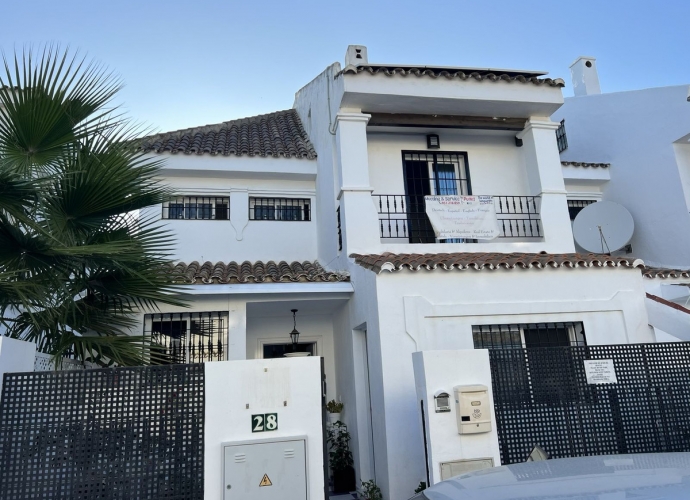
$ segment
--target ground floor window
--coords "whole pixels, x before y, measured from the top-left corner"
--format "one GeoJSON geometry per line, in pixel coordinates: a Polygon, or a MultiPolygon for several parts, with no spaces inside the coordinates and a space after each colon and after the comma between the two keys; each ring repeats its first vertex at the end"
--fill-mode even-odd
{"type": "Polygon", "coordinates": [[[579,399],[572,356],[567,349],[532,349],[536,348],[559,348],[586,345],[585,330],[582,322],[556,322],[554,323],[534,323],[473,326],[473,340],[475,349],[490,349],[495,360],[499,360],[506,379],[510,381],[509,399],[515,402],[527,402],[551,404],[560,404],[579,399]],[[567,377],[563,383],[562,371],[571,371],[573,377],[567,377]]]}
{"type": "Polygon", "coordinates": [[[582,322],[557,322],[555,323],[537,323],[490,325],[476,325],[472,327],[474,348],[500,349],[567,346],[586,346],[585,332],[582,322]]]}
{"type": "Polygon", "coordinates": [[[144,334],[151,339],[152,361],[165,364],[196,363],[211,361],[226,360],[227,356],[228,317],[227,312],[200,312],[198,313],[174,313],[150,314],[145,316],[144,325],[144,334]]]}

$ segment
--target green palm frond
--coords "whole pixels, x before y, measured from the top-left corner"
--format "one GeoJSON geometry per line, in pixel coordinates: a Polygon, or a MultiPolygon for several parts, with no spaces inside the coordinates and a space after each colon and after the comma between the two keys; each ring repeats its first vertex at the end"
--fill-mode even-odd
{"type": "Polygon", "coordinates": [[[10,336],[38,343],[39,349],[59,357],[69,352],[83,361],[90,357],[99,364],[132,364],[152,362],[156,357],[146,339],[127,335],[136,324],[135,317],[144,308],[155,310],[160,303],[185,306],[167,259],[175,240],[156,218],[141,217],[139,212],[167,200],[171,192],[157,181],[161,162],[149,158],[136,147],[142,130],[124,120],[108,107],[121,82],[104,68],[54,47],[47,47],[38,53],[27,50],[11,61],[3,55],[5,71],[0,77],[0,320],[10,336]]]}

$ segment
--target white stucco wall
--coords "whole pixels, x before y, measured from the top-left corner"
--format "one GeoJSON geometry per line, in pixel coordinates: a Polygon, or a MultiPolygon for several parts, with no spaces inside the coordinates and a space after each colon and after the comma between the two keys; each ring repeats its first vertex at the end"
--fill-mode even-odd
{"type": "Polygon", "coordinates": [[[445,152],[462,152],[467,154],[469,175],[473,194],[506,195],[530,195],[524,157],[521,149],[515,146],[514,133],[506,132],[470,131],[442,129],[432,131],[439,135],[441,150],[427,150],[426,134],[421,132],[411,133],[403,130],[398,133],[376,133],[376,127],[370,127],[367,138],[369,161],[369,178],[375,194],[405,194],[405,186],[403,172],[402,151],[445,152]]]}
{"type": "Polygon", "coordinates": [[[411,354],[415,351],[457,349],[473,349],[471,325],[566,321],[583,321],[588,344],[611,344],[655,341],[647,322],[641,273],[638,269],[549,269],[540,270],[429,271],[382,273],[377,278],[381,378],[385,395],[383,423],[387,437],[386,447],[388,498],[406,498],[424,477],[423,445],[420,432],[411,354]]]}
{"type": "Polygon", "coordinates": [[[3,376],[6,373],[19,372],[33,372],[36,353],[36,344],[32,342],[28,342],[7,337],[0,335],[0,396],[2,393],[2,388],[3,376]]]}
{"type": "Polygon", "coordinates": [[[487,349],[468,349],[464,350],[425,351],[412,353],[417,401],[424,401],[425,410],[424,414],[430,478],[431,486],[441,481],[441,462],[491,458],[495,467],[501,465],[493,397],[489,356],[487,349]],[[473,434],[459,434],[456,404],[454,398],[454,387],[460,385],[483,385],[487,387],[489,407],[482,410],[491,414],[491,431],[473,434]],[[443,391],[450,395],[450,412],[436,413],[434,396],[439,391],[443,391]]]}
{"type": "Polygon", "coordinates": [[[339,186],[336,186],[336,176],[335,137],[334,133],[335,119],[343,94],[343,79],[334,79],[333,76],[342,69],[339,63],[334,63],[296,93],[293,107],[298,113],[318,156],[316,162],[318,170],[316,181],[316,199],[314,212],[318,214],[316,239],[318,260],[323,264],[336,269],[345,269],[344,261],[336,262],[338,258],[345,255],[338,250],[336,213],[339,186]]]}
{"type": "Polygon", "coordinates": [[[324,500],[321,380],[320,358],[303,358],[236,361],[205,363],[205,394],[204,461],[205,500],[223,499],[222,478],[221,443],[260,439],[268,441],[288,437],[306,436],[307,454],[308,496],[309,500],[324,500]],[[278,413],[279,428],[273,432],[252,433],[251,414],[278,413]]]}
{"type": "MultiPolygon", "coordinates": [[[[212,156],[188,157],[167,154],[163,182],[179,195],[206,197],[229,197],[229,220],[160,220],[161,225],[172,231],[177,240],[171,255],[172,260],[210,262],[273,260],[300,261],[316,260],[316,233],[318,214],[314,209],[315,194],[313,176],[290,175],[290,166],[305,166],[315,172],[315,162],[307,160],[264,158],[241,158],[232,160],[212,156]],[[300,221],[248,220],[249,197],[288,198],[310,199],[311,209],[311,221],[300,221]],[[268,173],[253,172],[243,173],[231,169],[254,167],[265,167],[264,162],[273,165],[268,173]],[[182,161],[186,170],[171,168],[182,161]],[[279,173],[281,160],[284,170],[279,173]]],[[[142,216],[161,219],[161,205],[142,211],[142,216]]]]}
{"type": "Polygon", "coordinates": [[[630,211],[635,222],[635,232],[631,242],[635,256],[643,259],[647,265],[669,267],[689,267],[690,263],[688,259],[690,244],[690,217],[673,143],[690,132],[690,105],[687,101],[688,85],[677,86],[568,98],[563,106],[551,117],[555,122],[565,118],[569,148],[561,154],[562,160],[611,163],[611,180],[604,189],[603,199],[622,204],[630,211]]]}
{"type": "MultiPolygon", "coordinates": [[[[331,315],[305,314],[298,313],[298,329],[300,333],[300,342],[316,342],[317,346],[316,355],[324,358],[324,366],[326,374],[327,388],[327,400],[336,399],[338,394],[337,387],[337,380],[335,374],[335,364],[333,330],[333,320],[331,315]]],[[[289,312],[289,306],[285,306],[288,315],[267,317],[251,314],[251,306],[247,319],[247,336],[246,359],[263,359],[262,343],[290,343],[289,333],[292,329],[292,318],[289,312]]]]}

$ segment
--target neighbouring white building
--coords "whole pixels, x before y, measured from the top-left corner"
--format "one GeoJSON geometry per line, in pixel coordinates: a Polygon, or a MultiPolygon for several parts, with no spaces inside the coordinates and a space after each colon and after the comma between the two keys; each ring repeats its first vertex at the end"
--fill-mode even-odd
{"type": "Polygon", "coordinates": [[[690,333],[690,196],[690,84],[602,94],[595,57],[580,57],[570,66],[574,93],[551,117],[552,121],[564,123],[559,145],[570,212],[573,218],[584,206],[597,201],[613,201],[625,207],[633,217],[635,228],[629,247],[618,254],[640,257],[649,268],[645,272],[645,289],[651,296],[646,301],[651,324],[655,327],[660,338],[688,340],[690,333]]]}
{"type": "MultiPolygon", "coordinates": [[[[369,63],[366,46],[349,46],[344,65],[334,63],[296,93],[293,109],[224,123],[162,134],[150,139],[145,147],[150,154],[165,159],[164,180],[176,189],[178,198],[145,214],[159,218],[177,234],[176,269],[185,278],[193,306],[189,309],[167,308],[142,316],[142,331],[152,335],[180,362],[279,357],[290,351],[294,308],[301,350],[324,358],[328,398],[344,402],[343,419],[350,430],[358,480],[375,479],[387,499],[407,499],[425,475],[425,456],[412,356],[416,351],[533,346],[636,343],[658,341],[647,314],[641,261],[628,256],[576,255],[568,200],[599,200],[618,165],[603,152],[571,157],[577,161],[612,162],[610,169],[562,165],[556,138],[564,83],[541,72],[369,63]],[[430,195],[492,195],[501,235],[493,240],[438,239],[426,215],[424,197],[430,195]]],[[[568,139],[573,150],[579,138],[568,117],[568,139]]],[[[680,142],[669,150],[687,163],[680,142]]],[[[683,264],[670,257],[659,261],[683,264]]],[[[474,458],[469,448],[463,458],[474,458]]]]}

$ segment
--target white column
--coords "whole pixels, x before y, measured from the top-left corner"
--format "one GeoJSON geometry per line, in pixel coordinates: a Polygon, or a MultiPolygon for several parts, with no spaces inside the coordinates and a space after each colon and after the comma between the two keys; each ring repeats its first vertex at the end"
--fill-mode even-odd
{"type": "Polygon", "coordinates": [[[247,351],[246,342],[247,333],[246,304],[245,300],[230,299],[228,306],[228,360],[245,360],[247,351]]]}
{"type": "Polygon", "coordinates": [[[523,153],[525,157],[528,178],[531,194],[541,196],[541,220],[544,237],[543,251],[555,253],[573,253],[575,249],[567,203],[567,199],[555,133],[559,125],[547,119],[533,119],[528,120],[524,130],[516,135],[523,141],[523,153]]]}
{"type": "Polygon", "coordinates": [[[336,115],[336,143],[338,163],[337,177],[339,185],[339,192],[338,197],[340,204],[341,225],[343,236],[343,251],[348,254],[355,252],[363,253],[376,251],[380,243],[380,237],[378,227],[378,215],[371,196],[373,189],[370,185],[369,176],[367,143],[366,128],[370,115],[359,113],[349,113],[341,112],[336,115]]]}

